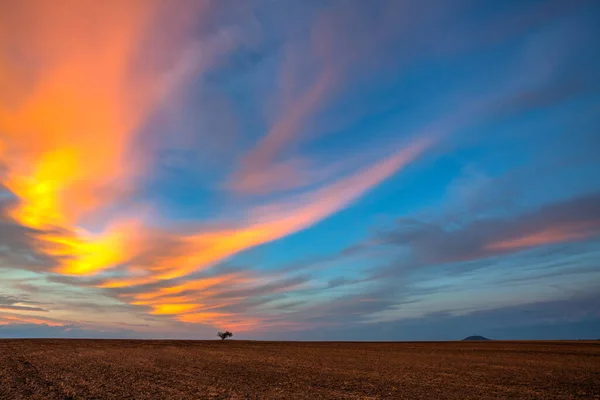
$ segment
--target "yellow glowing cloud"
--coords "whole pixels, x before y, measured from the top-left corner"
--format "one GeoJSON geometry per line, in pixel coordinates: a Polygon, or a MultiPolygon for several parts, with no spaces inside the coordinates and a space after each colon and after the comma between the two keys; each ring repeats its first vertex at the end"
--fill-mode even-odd
{"type": "Polygon", "coordinates": [[[3,159],[9,167],[5,184],[21,201],[13,211],[13,217],[25,225],[37,228],[53,225],[73,224],[79,218],[118,194],[117,186],[124,183],[136,167],[126,153],[139,126],[156,101],[156,85],[150,76],[134,78],[134,68],[143,34],[157,9],[157,3],[137,1],[101,3],[83,0],[60,2],[43,1],[15,3],[13,13],[21,22],[9,24],[13,30],[1,42],[8,47],[18,46],[37,62],[31,84],[18,71],[25,66],[14,62],[3,69],[21,90],[20,96],[5,99],[0,106],[0,125],[4,150],[3,159]]]}
{"type": "Polygon", "coordinates": [[[129,245],[136,231],[117,221],[99,234],[92,234],[78,227],[81,219],[96,213],[131,191],[132,179],[140,170],[143,159],[141,151],[131,152],[134,140],[141,126],[166,93],[166,86],[175,84],[169,70],[162,71],[144,64],[144,47],[159,15],[165,25],[164,3],[154,0],[135,0],[102,2],[87,0],[66,0],[58,2],[47,0],[3,2],[0,6],[0,80],[8,89],[0,99],[0,163],[7,167],[0,182],[19,199],[9,213],[19,223],[28,227],[42,229],[58,227],[67,234],[41,235],[49,254],[63,256],[57,272],[84,275],[93,274],[127,260],[136,248],[129,245]]]}
{"type": "Polygon", "coordinates": [[[39,235],[43,239],[44,251],[48,254],[59,257],[60,262],[57,272],[72,275],[87,275],[95,273],[127,261],[128,255],[134,253],[138,247],[138,231],[144,228],[139,221],[133,219],[119,222],[109,227],[100,234],[94,235],[82,230],[77,234],[71,236],[46,234],[39,235]]]}
{"type": "Polygon", "coordinates": [[[160,304],[153,307],[151,314],[168,314],[166,315],[173,314],[181,314],[187,312],[196,310],[202,306],[201,304],[194,304],[176,303],[174,304],[160,304]]]}
{"type": "MultiPolygon", "coordinates": [[[[151,246],[143,223],[136,218],[105,220],[100,232],[89,232],[82,227],[87,217],[102,219],[104,210],[126,196],[146,160],[140,149],[133,149],[140,129],[174,83],[187,68],[175,68],[176,73],[145,64],[144,47],[158,17],[164,18],[164,2],[156,0],[98,1],[87,0],[31,1],[24,0],[0,4],[0,83],[6,90],[0,99],[0,164],[6,167],[0,182],[19,198],[9,215],[21,225],[38,229],[43,252],[58,259],[57,273],[75,275],[94,275],[138,257],[151,246]]],[[[173,234],[178,252],[157,256],[155,261],[129,266],[127,278],[105,280],[101,288],[115,288],[163,281],[163,288],[120,298],[133,304],[147,306],[152,314],[177,315],[180,321],[216,324],[228,323],[239,330],[255,325],[257,320],[240,318],[233,314],[205,311],[217,306],[186,295],[189,290],[198,293],[224,283],[236,286],[261,282],[258,278],[241,274],[225,275],[174,284],[168,281],[208,267],[244,250],[276,240],[309,227],[341,209],[410,162],[428,147],[430,141],[422,140],[350,176],[316,190],[252,211],[248,220],[229,228],[185,234],[173,234]]],[[[246,162],[258,168],[272,160],[328,90],[331,77],[327,72],[300,98],[292,111],[282,117],[246,162]]],[[[242,186],[241,191],[257,191],[251,178],[248,187],[242,186]]],[[[258,186],[272,186],[273,182],[259,182],[258,186]]]]}

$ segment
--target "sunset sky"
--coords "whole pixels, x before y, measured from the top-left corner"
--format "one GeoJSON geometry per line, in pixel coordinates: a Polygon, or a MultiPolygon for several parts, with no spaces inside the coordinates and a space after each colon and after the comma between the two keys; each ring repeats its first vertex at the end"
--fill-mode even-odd
{"type": "Polygon", "coordinates": [[[0,0],[0,337],[115,337],[216,339],[217,330],[229,329],[238,339],[348,340],[456,340],[472,334],[498,339],[575,339],[600,338],[600,1],[362,0],[105,0],[0,0]]]}

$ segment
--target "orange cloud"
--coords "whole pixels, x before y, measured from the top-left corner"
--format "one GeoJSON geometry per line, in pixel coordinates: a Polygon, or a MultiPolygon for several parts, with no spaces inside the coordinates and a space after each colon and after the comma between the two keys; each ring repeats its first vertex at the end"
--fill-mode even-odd
{"type": "Polygon", "coordinates": [[[160,304],[153,307],[151,314],[180,314],[191,311],[194,311],[203,306],[200,304],[194,304],[177,303],[173,304],[160,304]]]}
{"type": "MultiPolygon", "coordinates": [[[[143,293],[135,295],[134,298],[140,301],[149,301],[153,299],[161,298],[165,296],[173,296],[186,291],[202,291],[217,285],[228,284],[228,286],[232,286],[250,282],[252,279],[241,274],[225,274],[220,276],[209,277],[187,281],[180,284],[174,284],[161,288],[156,291],[143,293]]],[[[173,302],[177,298],[169,297],[169,301],[173,302]]]]}
{"type": "MultiPolygon", "coordinates": [[[[139,218],[115,218],[106,220],[98,233],[84,229],[86,217],[102,218],[106,209],[116,205],[131,192],[135,179],[143,170],[148,156],[133,148],[141,129],[172,87],[190,73],[198,54],[186,52],[183,62],[170,68],[157,67],[144,51],[157,21],[168,22],[168,11],[160,0],[141,0],[102,2],[89,0],[4,2],[0,7],[0,83],[7,88],[0,101],[0,164],[6,167],[0,182],[18,198],[9,215],[22,226],[39,229],[43,252],[57,259],[56,273],[72,275],[95,275],[126,263],[128,268],[123,277],[102,280],[101,288],[123,288],[162,281],[162,288],[120,298],[134,305],[147,306],[150,313],[158,315],[177,315],[180,321],[220,325],[225,322],[238,331],[256,325],[257,320],[215,310],[223,305],[204,301],[215,287],[226,283],[239,287],[263,282],[264,278],[235,274],[174,284],[172,280],[209,267],[240,252],[281,238],[307,228],[343,208],[410,162],[429,146],[429,141],[422,140],[356,173],[313,191],[251,211],[247,220],[230,227],[188,234],[166,232],[162,235],[177,245],[177,252],[160,249],[152,261],[140,256],[153,247],[155,239],[139,218]]],[[[239,181],[241,191],[261,191],[274,185],[286,176],[260,178],[257,171],[269,166],[331,89],[334,72],[326,68],[313,83],[293,104],[246,159],[250,174],[239,181]]]]}
{"type": "MultiPolygon", "coordinates": [[[[432,143],[424,138],[352,175],[312,192],[254,210],[250,215],[247,225],[180,237],[183,245],[178,247],[178,253],[173,257],[160,257],[162,262],[147,269],[147,275],[142,277],[112,279],[104,282],[101,287],[129,287],[163,280],[164,286],[158,289],[141,291],[134,294],[120,295],[121,299],[135,305],[150,307],[150,313],[158,315],[175,315],[180,322],[207,324],[226,327],[240,331],[253,329],[264,322],[261,317],[244,315],[233,312],[222,312],[217,310],[245,299],[244,294],[230,296],[223,300],[222,295],[232,288],[250,290],[270,282],[273,277],[265,276],[253,276],[247,273],[226,274],[176,283],[169,281],[209,267],[241,251],[273,241],[311,226],[346,206],[374,186],[415,159],[432,143]]],[[[301,280],[285,286],[284,290],[304,284],[301,280]]],[[[269,288],[269,295],[278,292],[278,287],[269,288]]]]}
{"type": "MultiPolygon", "coordinates": [[[[114,221],[103,233],[92,234],[79,227],[82,219],[116,202],[132,189],[133,179],[143,166],[144,158],[140,151],[132,152],[132,147],[139,130],[175,82],[171,69],[182,70],[175,56],[163,69],[151,64],[145,48],[159,16],[164,27],[174,24],[169,17],[174,8],[164,9],[164,3],[154,0],[141,0],[101,2],[88,0],[66,0],[58,3],[50,0],[25,1],[3,2],[0,11],[0,73],[2,83],[9,83],[0,100],[0,163],[7,167],[1,181],[19,200],[10,211],[11,217],[24,226],[41,229],[59,227],[70,234],[42,235],[49,254],[64,256],[57,272],[79,275],[92,274],[126,261],[131,251],[130,238],[136,234],[135,224],[114,221]]],[[[152,51],[162,49],[157,44],[152,51]]]]}
{"type": "Polygon", "coordinates": [[[415,143],[376,163],[350,176],[316,190],[280,203],[265,206],[254,212],[246,225],[235,228],[184,236],[180,239],[183,244],[176,256],[163,260],[162,264],[153,266],[149,276],[139,278],[110,280],[104,283],[103,287],[121,287],[149,283],[154,281],[175,279],[212,265],[244,250],[273,241],[307,228],[343,208],[362,195],[368,190],[411,162],[431,144],[430,140],[420,139],[415,143]]]}
{"type": "Polygon", "coordinates": [[[75,234],[69,236],[65,235],[43,234],[39,235],[42,240],[44,253],[54,256],[60,260],[56,271],[63,274],[74,275],[86,275],[95,274],[106,269],[127,261],[128,257],[139,249],[140,243],[138,231],[144,228],[140,220],[133,219],[121,221],[112,224],[100,234],[92,234],[79,228],[75,234]]]}
{"type": "Polygon", "coordinates": [[[254,330],[261,325],[262,321],[259,318],[243,317],[230,313],[208,312],[201,312],[197,313],[185,314],[176,317],[178,321],[199,324],[203,324],[226,328],[235,332],[244,332],[254,330]]]}
{"type": "Polygon", "coordinates": [[[19,86],[21,94],[5,99],[0,110],[0,125],[4,150],[3,160],[9,167],[5,184],[21,201],[12,212],[16,220],[31,227],[72,224],[81,216],[95,209],[118,194],[118,184],[123,185],[136,168],[126,153],[136,132],[156,101],[157,88],[151,76],[134,79],[134,65],[145,30],[157,11],[157,3],[140,1],[103,3],[87,1],[69,1],[58,4],[50,1],[28,2],[13,6],[20,23],[10,25],[12,29],[5,45],[20,46],[35,62],[32,83],[28,84],[18,72],[19,68],[31,67],[15,61],[5,71],[19,86]]]}
{"type": "MultiPolygon", "coordinates": [[[[426,140],[419,141],[387,158],[380,161],[351,176],[303,196],[283,203],[262,207],[259,214],[252,216],[255,221],[251,221],[247,226],[238,229],[191,237],[187,239],[204,250],[202,254],[198,254],[195,259],[199,265],[216,262],[248,248],[267,243],[307,228],[343,208],[373,187],[412,161],[428,147],[430,142],[426,140]]],[[[170,279],[190,273],[194,270],[194,265],[178,265],[161,275],[160,279],[170,279]]]]}

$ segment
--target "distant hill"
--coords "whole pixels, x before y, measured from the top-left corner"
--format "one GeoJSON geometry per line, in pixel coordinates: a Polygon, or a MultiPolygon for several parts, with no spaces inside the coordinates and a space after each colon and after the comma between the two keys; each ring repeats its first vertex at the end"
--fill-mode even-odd
{"type": "Polygon", "coordinates": [[[465,338],[464,337],[463,341],[484,341],[491,340],[482,336],[469,336],[465,338]]]}

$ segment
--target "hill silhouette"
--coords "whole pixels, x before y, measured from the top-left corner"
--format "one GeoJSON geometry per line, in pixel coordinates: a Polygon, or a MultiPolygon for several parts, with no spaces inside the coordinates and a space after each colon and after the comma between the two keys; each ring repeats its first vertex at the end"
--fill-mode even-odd
{"type": "Polygon", "coordinates": [[[463,339],[463,341],[482,341],[491,340],[482,336],[474,335],[476,336],[469,336],[463,339]]]}

